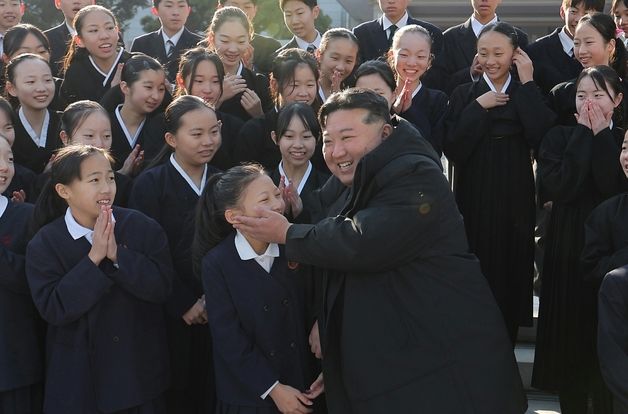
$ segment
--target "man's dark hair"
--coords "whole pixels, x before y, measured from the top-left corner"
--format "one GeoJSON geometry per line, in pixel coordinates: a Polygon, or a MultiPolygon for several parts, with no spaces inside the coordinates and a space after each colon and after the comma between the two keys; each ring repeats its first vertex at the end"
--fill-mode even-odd
{"type": "Polygon", "coordinates": [[[328,98],[319,111],[319,121],[323,129],[326,125],[327,117],[332,113],[341,110],[364,109],[368,111],[368,115],[363,119],[363,123],[370,124],[380,121],[390,124],[390,112],[387,100],[372,90],[360,88],[349,88],[333,94],[328,98]]]}
{"type": "Polygon", "coordinates": [[[281,10],[283,10],[285,5],[288,1],[298,1],[303,3],[311,9],[312,9],[318,5],[317,0],[279,0],[279,6],[281,10]]]}
{"type": "Polygon", "coordinates": [[[600,12],[604,11],[605,4],[605,0],[563,0],[562,4],[564,8],[583,6],[585,10],[594,10],[600,12]]]}
{"type": "MultiPolygon", "coordinates": [[[[152,3],[153,3],[153,7],[158,8],[158,6],[165,0],[153,0],[152,3]]],[[[189,0],[185,0],[188,6],[190,6],[190,2],[189,0]]]]}

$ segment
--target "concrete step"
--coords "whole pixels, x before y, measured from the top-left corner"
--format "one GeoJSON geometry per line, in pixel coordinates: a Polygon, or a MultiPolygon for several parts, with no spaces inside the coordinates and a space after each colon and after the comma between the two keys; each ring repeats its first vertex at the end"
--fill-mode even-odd
{"type": "Polygon", "coordinates": [[[531,392],[527,394],[528,398],[528,410],[525,414],[560,414],[560,407],[559,402],[557,397],[552,395],[536,392],[531,392]]]}
{"type": "Polygon", "coordinates": [[[524,343],[518,343],[516,346],[514,351],[519,370],[522,380],[524,388],[527,392],[533,390],[531,386],[532,373],[533,369],[534,357],[535,349],[534,344],[524,343]]]}

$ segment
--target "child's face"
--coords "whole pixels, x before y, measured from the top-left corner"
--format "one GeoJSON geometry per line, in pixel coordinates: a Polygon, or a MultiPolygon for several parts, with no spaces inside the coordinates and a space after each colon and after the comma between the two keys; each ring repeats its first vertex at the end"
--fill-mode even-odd
{"type": "Polygon", "coordinates": [[[55,88],[54,80],[49,65],[44,61],[37,59],[28,59],[18,64],[15,70],[15,78],[12,83],[7,81],[6,88],[10,95],[16,97],[19,101],[21,106],[31,109],[37,110],[46,109],[54,98],[55,88]]]}
{"type": "Polygon", "coordinates": [[[5,192],[10,184],[15,172],[14,169],[13,155],[11,147],[9,143],[4,139],[0,137],[0,194],[5,192]]]}
{"type": "Polygon", "coordinates": [[[628,139],[625,137],[623,142],[619,160],[624,173],[628,178],[628,139]]]}
{"type": "Polygon", "coordinates": [[[397,22],[404,14],[408,6],[409,0],[378,0],[380,8],[387,18],[393,22],[397,22]]]}
{"type": "Polygon", "coordinates": [[[115,56],[117,52],[118,29],[113,19],[106,13],[100,10],[96,10],[90,12],[84,16],[83,24],[81,29],[81,33],[78,33],[79,42],[79,47],[85,47],[90,55],[94,58],[102,60],[106,60],[115,56]]]}
{"type": "Polygon", "coordinates": [[[282,162],[292,167],[301,167],[306,166],[308,162],[314,154],[316,143],[316,138],[311,131],[306,128],[302,120],[298,116],[294,116],[290,122],[286,130],[281,137],[278,137],[278,144],[282,157],[282,162]]]}
{"type": "Polygon", "coordinates": [[[88,157],[82,161],[80,171],[80,177],[66,185],[62,184],[58,184],[54,187],[61,198],[65,199],[72,211],[72,214],[78,223],[87,228],[93,228],[97,218],[103,206],[111,206],[115,197],[116,191],[116,186],[114,172],[110,163],[102,154],[95,154],[88,157]]]}
{"type": "Polygon", "coordinates": [[[478,61],[484,72],[493,83],[498,84],[503,84],[507,79],[512,62],[514,50],[509,38],[503,34],[493,31],[486,33],[480,37],[477,44],[478,56],[478,61]]]}
{"type": "Polygon", "coordinates": [[[184,166],[198,167],[207,163],[211,160],[221,144],[221,124],[217,119],[215,114],[210,108],[202,108],[187,112],[186,114],[182,116],[180,125],[175,134],[166,133],[166,141],[175,151],[175,156],[178,163],[184,166]]]}
{"type": "Polygon", "coordinates": [[[317,94],[318,86],[315,75],[312,70],[308,65],[302,63],[296,66],[294,73],[294,79],[285,86],[281,92],[282,100],[282,104],[286,105],[293,102],[298,102],[310,105],[314,102],[317,94]]]}
{"type": "Polygon", "coordinates": [[[13,124],[10,117],[4,110],[0,110],[0,135],[5,136],[8,140],[10,145],[12,146],[14,142],[15,138],[15,133],[13,124]]]}
{"type": "Polygon", "coordinates": [[[615,40],[613,39],[609,42],[605,44],[605,40],[602,36],[591,24],[585,23],[577,26],[574,38],[574,53],[576,57],[585,68],[597,65],[608,65],[611,54],[614,50],[615,46],[615,40]]]}
{"type": "MultiPolygon", "coordinates": [[[[609,96],[603,89],[597,87],[595,83],[590,76],[585,76],[580,81],[577,87],[576,96],[576,109],[579,114],[584,114],[586,111],[589,104],[596,105],[601,109],[602,113],[606,116],[612,113],[617,106],[621,103],[622,98],[622,94],[609,96]]],[[[613,93],[608,83],[606,86],[609,92],[613,93]]]]}
{"type": "Polygon", "coordinates": [[[256,15],[257,9],[256,4],[251,0],[227,0],[222,2],[223,5],[227,7],[236,7],[244,11],[247,16],[252,23],[256,15]]]}
{"type": "Polygon", "coordinates": [[[408,32],[401,37],[393,50],[394,63],[395,69],[399,76],[400,81],[404,82],[408,80],[412,82],[417,82],[429,68],[431,61],[431,47],[427,39],[423,35],[415,33],[408,32]]]}
{"type": "Polygon", "coordinates": [[[86,7],[86,6],[95,4],[95,0],[55,0],[55,7],[60,10],[61,10],[67,22],[72,22],[77,12],[82,8],[86,7]]]}
{"type": "Polygon", "coordinates": [[[240,21],[236,20],[226,20],[211,37],[210,41],[214,46],[224,65],[228,67],[233,67],[239,64],[250,43],[249,31],[244,27],[240,21]]]}
{"type": "Polygon", "coordinates": [[[202,98],[206,102],[213,105],[217,102],[221,94],[221,84],[215,64],[212,62],[207,60],[203,60],[196,65],[196,70],[194,74],[194,79],[190,79],[191,75],[185,80],[185,85],[189,85],[188,89],[188,94],[202,98]]]}
{"type": "Polygon", "coordinates": [[[302,39],[314,41],[316,30],[315,25],[315,21],[319,14],[320,10],[318,6],[311,8],[300,0],[290,0],[285,3],[282,11],[283,13],[285,24],[293,35],[302,39]]]}
{"type": "Polygon", "coordinates": [[[24,5],[21,1],[17,0],[0,0],[0,32],[5,33],[9,29],[14,26],[20,23],[24,12],[24,5]]]}
{"type": "Polygon", "coordinates": [[[576,28],[578,23],[582,17],[588,13],[595,11],[593,10],[586,10],[584,4],[582,3],[576,6],[572,6],[566,7],[561,6],[560,13],[561,19],[565,22],[565,26],[567,29],[568,34],[572,37],[574,37],[576,28]]]}
{"type": "Polygon", "coordinates": [[[614,10],[612,11],[616,25],[623,31],[628,34],[628,8],[623,1],[618,1],[616,6],[614,10]]]}
{"type": "Polygon", "coordinates": [[[340,74],[341,80],[345,80],[350,75],[354,68],[357,60],[358,47],[353,41],[343,38],[339,38],[330,41],[325,50],[319,57],[319,61],[321,76],[331,79],[335,71],[340,74]]]}
{"type": "Polygon", "coordinates": [[[13,55],[8,57],[11,59],[21,54],[26,53],[31,53],[36,54],[40,56],[49,61],[50,57],[50,52],[46,48],[42,42],[33,33],[28,33],[20,46],[13,55]]]}
{"type": "Polygon", "coordinates": [[[501,4],[501,0],[470,0],[474,11],[474,16],[479,20],[491,19],[495,15],[498,5],[501,4]]]}
{"type": "Polygon", "coordinates": [[[108,150],[111,148],[112,140],[111,124],[108,115],[101,111],[94,111],[84,118],[81,124],[73,131],[70,139],[70,143],[77,144],[91,145],[100,148],[108,150]]]}
{"type": "Polygon", "coordinates": [[[125,98],[124,105],[129,105],[129,108],[139,114],[145,115],[151,113],[160,106],[163,100],[165,92],[165,74],[163,70],[144,70],[140,73],[140,77],[133,84],[129,85],[125,82],[121,82],[120,86],[125,98]]]}
{"type": "Polygon", "coordinates": [[[384,80],[382,77],[377,74],[373,73],[374,74],[364,75],[359,77],[356,81],[356,87],[368,89],[372,90],[382,96],[388,101],[389,107],[392,107],[395,99],[395,93],[384,80]]]}
{"type": "Polygon", "coordinates": [[[186,0],[163,0],[154,11],[158,16],[167,33],[176,34],[185,24],[189,15],[191,8],[186,0]]]}
{"type": "Polygon", "coordinates": [[[259,207],[265,210],[271,210],[283,214],[285,209],[285,204],[280,191],[274,184],[270,177],[266,175],[261,175],[248,184],[240,197],[238,209],[232,209],[245,216],[256,217],[260,215],[255,212],[255,207],[259,207]]]}

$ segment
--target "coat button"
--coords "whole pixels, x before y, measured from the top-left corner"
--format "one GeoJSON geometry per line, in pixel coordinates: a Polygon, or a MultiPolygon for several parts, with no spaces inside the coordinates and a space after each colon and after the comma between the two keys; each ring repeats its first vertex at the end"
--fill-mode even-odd
{"type": "Polygon", "coordinates": [[[274,351],[270,351],[269,354],[270,357],[273,358],[275,357],[275,353],[274,351]]]}
{"type": "Polygon", "coordinates": [[[285,306],[287,306],[289,303],[289,299],[286,298],[282,300],[282,304],[285,306]]]}
{"type": "Polygon", "coordinates": [[[119,342],[119,338],[118,336],[114,336],[112,339],[114,343],[115,341],[115,343],[119,342]]]}
{"type": "Polygon", "coordinates": [[[296,343],[295,342],[291,342],[290,345],[290,347],[294,349],[296,347],[296,343]]]}
{"type": "Polygon", "coordinates": [[[264,311],[267,312],[269,311],[269,307],[268,305],[264,305],[263,308],[264,311]]]}

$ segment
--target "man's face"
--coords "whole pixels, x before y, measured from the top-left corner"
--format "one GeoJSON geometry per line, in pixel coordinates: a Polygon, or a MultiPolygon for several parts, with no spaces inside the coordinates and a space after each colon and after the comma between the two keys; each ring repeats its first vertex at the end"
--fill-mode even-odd
{"type": "Polygon", "coordinates": [[[393,22],[397,22],[404,14],[408,6],[409,0],[378,0],[380,8],[387,18],[393,22]]]}
{"type": "Polygon", "coordinates": [[[331,172],[346,186],[352,186],[356,169],[359,162],[364,156],[378,146],[392,132],[392,127],[382,121],[376,121],[369,124],[365,123],[370,111],[364,109],[344,109],[333,112],[327,116],[326,125],[323,132],[323,154],[327,165],[331,172]]]}

